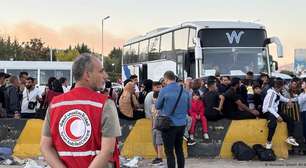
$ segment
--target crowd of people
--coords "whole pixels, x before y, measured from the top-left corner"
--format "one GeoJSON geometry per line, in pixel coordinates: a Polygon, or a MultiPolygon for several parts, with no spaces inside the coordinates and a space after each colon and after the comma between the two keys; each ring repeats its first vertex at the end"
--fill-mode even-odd
{"type": "Polygon", "coordinates": [[[170,71],[164,74],[160,81],[153,81],[149,79],[140,84],[139,83],[136,75],[132,75],[131,78],[124,81],[124,87],[122,95],[118,97],[118,110],[120,115],[129,119],[150,118],[153,120],[152,132],[153,138],[153,143],[156,150],[157,156],[151,163],[158,164],[162,162],[160,150],[164,146],[167,159],[168,167],[174,167],[174,147],[177,157],[177,165],[183,165],[183,160],[181,144],[181,139],[188,141],[188,145],[193,145],[196,143],[194,138],[196,122],[200,121],[202,128],[202,134],[204,139],[209,139],[209,134],[207,121],[216,121],[224,118],[236,120],[262,118],[267,120],[268,134],[267,141],[265,147],[272,150],[272,141],[278,122],[286,122],[288,130],[288,137],[285,141],[289,144],[295,146],[300,146],[294,137],[294,122],[298,121],[303,122],[304,137],[306,138],[306,79],[293,78],[292,80],[286,80],[271,77],[263,72],[257,79],[252,72],[248,72],[245,77],[240,78],[236,77],[224,76],[219,77],[211,76],[201,79],[193,79],[189,77],[183,81],[175,77],[174,73],[170,71]],[[155,128],[154,121],[158,115],[169,115],[173,122],[173,127],[168,131],[160,131],[155,128]],[[184,92],[174,113],[171,113],[179,94],[179,86],[184,87],[184,92]]]}
{"type": "Polygon", "coordinates": [[[24,118],[44,118],[45,114],[44,113],[51,101],[53,97],[57,96],[61,94],[69,91],[67,78],[62,77],[58,79],[54,77],[50,77],[46,86],[42,92],[35,83],[37,83],[36,79],[32,77],[26,72],[20,72],[18,77],[13,75],[7,74],[0,72],[0,118],[17,118],[15,119],[24,118]]]}
{"type": "MultiPolygon", "coordinates": [[[[211,76],[199,79],[186,78],[184,81],[177,78],[173,71],[167,71],[159,81],[146,80],[140,83],[136,74],[123,82],[124,88],[118,92],[112,88],[112,83],[106,80],[107,76],[100,64],[99,60],[90,55],[85,54],[78,57],[73,66],[73,75],[77,83],[68,89],[67,79],[63,78],[57,79],[53,77],[49,78],[48,83],[42,93],[36,86],[36,79],[29,76],[27,72],[21,72],[18,77],[0,72],[0,118],[45,118],[43,131],[42,152],[46,155],[53,155],[52,139],[58,141],[58,135],[63,138],[61,133],[56,131],[54,122],[60,125],[59,121],[69,118],[68,112],[74,115],[81,113],[81,118],[87,115],[94,124],[90,129],[81,124],[81,128],[87,131],[94,131],[94,135],[103,135],[91,141],[94,145],[102,136],[102,141],[96,146],[87,146],[91,149],[100,148],[104,145],[110,144],[113,149],[109,148],[105,152],[114,151],[117,142],[116,138],[121,135],[118,117],[129,120],[135,120],[143,118],[148,118],[152,120],[152,140],[156,153],[156,157],[152,162],[153,166],[163,163],[162,156],[163,150],[166,155],[168,167],[173,168],[177,162],[178,167],[184,167],[184,154],[182,146],[184,138],[190,146],[195,144],[196,122],[199,121],[202,128],[200,133],[204,139],[210,139],[208,121],[215,121],[226,118],[233,120],[263,118],[267,120],[268,134],[266,145],[266,149],[272,149],[272,141],[278,122],[287,122],[288,134],[287,143],[294,146],[300,146],[294,137],[294,122],[299,121],[303,122],[303,132],[306,140],[306,79],[295,78],[285,81],[280,78],[272,78],[263,73],[256,79],[253,73],[249,71],[244,78],[225,76],[211,76]],[[158,116],[168,116],[171,120],[171,127],[166,130],[157,129],[158,116]],[[79,110],[75,112],[67,111],[73,104],[79,110]],[[100,105],[103,109],[102,116],[95,113],[100,105]],[[95,128],[95,124],[100,130],[95,128]]],[[[77,136],[85,132],[69,130],[66,135],[73,139],[63,139],[70,151],[72,146],[79,146],[71,140],[79,141],[77,136]]],[[[65,159],[69,153],[58,153],[59,157],[66,165],[71,164],[69,159],[65,159]]],[[[63,165],[57,158],[47,159],[48,163],[55,165],[63,165]]],[[[61,142],[55,149],[60,149],[66,145],[61,142]]],[[[88,156],[96,156],[96,153],[84,153],[88,156]]],[[[79,121],[74,124],[75,118],[70,124],[80,125],[79,121]]],[[[117,160],[114,154],[112,164],[117,160]]],[[[71,153],[72,157],[79,152],[71,153]]],[[[102,164],[98,161],[92,164],[102,164]]],[[[103,165],[108,163],[104,160],[103,165]]],[[[87,141],[83,139],[80,143],[87,141]]],[[[92,157],[90,161],[95,161],[92,157]]]]}

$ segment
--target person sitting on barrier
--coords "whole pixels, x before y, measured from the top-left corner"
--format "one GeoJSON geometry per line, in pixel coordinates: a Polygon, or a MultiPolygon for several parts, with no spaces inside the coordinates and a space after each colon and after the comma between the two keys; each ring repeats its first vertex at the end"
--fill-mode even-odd
{"type": "Polygon", "coordinates": [[[229,88],[230,86],[230,81],[231,83],[230,78],[229,76],[221,76],[220,79],[220,84],[216,86],[218,86],[218,92],[222,94],[226,92],[229,88]]]}
{"type": "Polygon", "coordinates": [[[140,89],[138,85],[139,85],[138,76],[134,74],[135,75],[131,75],[130,77],[130,81],[131,80],[134,86],[134,92],[138,100],[140,89]]]}
{"type": "Polygon", "coordinates": [[[162,157],[163,151],[163,144],[162,135],[161,131],[160,131],[155,128],[156,121],[157,115],[158,117],[159,110],[156,109],[155,106],[156,101],[158,97],[159,91],[153,91],[153,103],[151,105],[152,123],[152,138],[155,151],[157,155],[157,157],[152,161],[152,165],[159,165],[163,163],[162,157]]]}
{"type": "Polygon", "coordinates": [[[254,103],[254,108],[260,112],[260,117],[263,117],[262,114],[263,116],[262,111],[263,99],[261,97],[262,90],[260,85],[258,83],[254,83],[253,87],[254,93],[253,97],[254,103]]]}
{"type": "Polygon", "coordinates": [[[223,95],[219,94],[219,93],[217,90],[216,81],[212,80],[211,80],[207,82],[208,92],[203,96],[203,100],[205,107],[205,115],[208,121],[216,121],[221,119],[225,117],[224,116],[222,112],[223,104],[225,99],[223,95]]]}
{"type": "Polygon", "coordinates": [[[262,94],[262,99],[263,101],[265,97],[267,93],[267,91],[271,88],[271,84],[269,75],[264,73],[261,73],[259,80],[259,84],[261,85],[262,91],[261,96],[262,94]]]}
{"type": "Polygon", "coordinates": [[[146,118],[143,110],[141,111],[139,108],[139,103],[136,97],[135,92],[135,84],[132,82],[128,82],[124,88],[122,95],[120,96],[119,103],[119,108],[122,114],[129,118],[134,119],[146,118]]]}
{"type": "Polygon", "coordinates": [[[226,117],[230,119],[237,119],[235,120],[244,119],[252,119],[259,115],[259,113],[258,111],[254,109],[250,109],[247,105],[243,103],[241,96],[238,94],[238,90],[240,87],[240,79],[238,78],[232,78],[231,82],[231,86],[223,95],[225,98],[223,109],[223,111],[222,111],[225,116],[226,117]]]}
{"type": "Polygon", "coordinates": [[[281,90],[282,90],[284,85],[284,81],[280,78],[276,78],[274,82],[273,87],[267,91],[267,94],[264,99],[263,106],[263,113],[268,122],[268,134],[266,146],[267,150],[272,148],[272,139],[274,135],[277,126],[277,122],[283,122],[283,121],[287,123],[288,134],[289,136],[285,141],[289,144],[293,145],[294,146],[299,146],[299,145],[293,137],[294,125],[292,118],[291,118],[286,114],[285,114],[280,110],[278,108],[280,101],[288,103],[288,105],[292,105],[292,101],[297,101],[293,99],[289,99],[280,94],[281,90]]]}
{"type": "Polygon", "coordinates": [[[189,109],[189,113],[192,118],[192,122],[190,130],[189,129],[190,134],[190,138],[193,140],[194,138],[196,123],[199,119],[201,122],[202,126],[202,130],[204,139],[209,139],[208,133],[207,120],[204,114],[205,112],[205,107],[203,101],[201,100],[200,93],[197,91],[193,91],[192,96],[191,108],[189,109]]]}

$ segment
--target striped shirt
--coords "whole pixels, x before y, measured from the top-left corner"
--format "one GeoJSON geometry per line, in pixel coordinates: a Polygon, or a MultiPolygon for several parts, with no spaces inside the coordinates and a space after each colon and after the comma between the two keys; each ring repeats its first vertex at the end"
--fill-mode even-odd
{"type": "Polygon", "coordinates": [[[289,102],[290,99],[287,98],[280,94],[281,93],[276,92],[274,88],[272,88],[267,91],[267,94],[264,99],[263,106],[263,110],[262,108],[263,113],[269,112],[271,113],[277,118],[279,117],[278,110],[278,108],[280,101],[283,102],[289,102]]]}

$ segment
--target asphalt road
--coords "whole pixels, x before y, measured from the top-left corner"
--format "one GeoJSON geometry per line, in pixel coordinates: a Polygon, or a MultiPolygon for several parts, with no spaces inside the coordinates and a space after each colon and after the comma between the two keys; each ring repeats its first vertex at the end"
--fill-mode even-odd
{"type": "MultiPolygon", "coordinates": [[[[279,160],[272,162],[250,161],[238,161],[234,160],[214,159],[192,158],[186,159],[186,168],[301,168],[305,167],[306,168],[306,156],[292,156],[287,160],[279,160]]],[[[139,168],[164,168],[167,166],[151,166],[150,164],[151,160],[144,160],[139,163],[139,168]]],[[[0,165],[0,168],[22,168],[26,165],[16,166],[10,166],[0,165]]]]}

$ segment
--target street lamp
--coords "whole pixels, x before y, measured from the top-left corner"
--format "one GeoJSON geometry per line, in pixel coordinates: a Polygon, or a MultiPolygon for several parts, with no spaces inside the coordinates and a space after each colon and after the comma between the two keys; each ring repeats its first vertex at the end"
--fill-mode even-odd
{"type": "Polygon", "coordinates": [[[115,64],[114,63],[110,64],[112,65],[113,72],[115,72],[115,64]]]}
{"type": "Polygon", "coordinates": [[[102,39],[102,43],[101,41],[102,45],[101,43],[102,47],[101,51],[102,57],[102,67],[104,64],[104,57],[103,53],[104,55],[103,50],[104,49],[103,42],[103,31],[104,21],[110,18],[110,16],[107,16],[103,18],[102,21],[102,37],[101,35],[102,39]]]}

